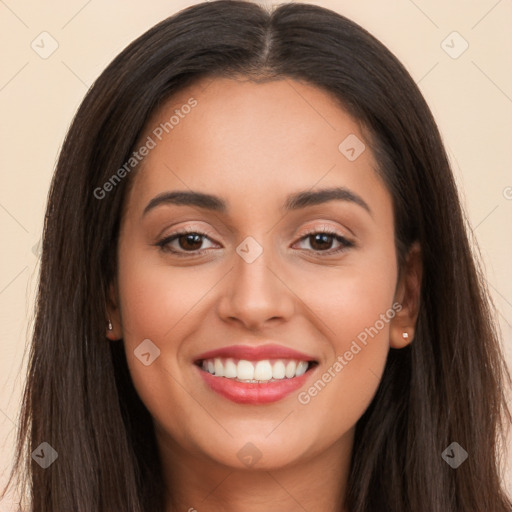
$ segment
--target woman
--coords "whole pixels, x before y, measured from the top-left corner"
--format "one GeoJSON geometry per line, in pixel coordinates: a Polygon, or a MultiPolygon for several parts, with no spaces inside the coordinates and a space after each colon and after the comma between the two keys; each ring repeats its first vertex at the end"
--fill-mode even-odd
{"type": "Polygon", "coordinates": [[[487,290],[472,255],[453,177],[435,122],[416,85],[397,59],[378,41],[354,23],[329,10],[305,4],[284,4],[270,13],[253,3],[222,0],[193,6],[158,24],[127,47],[100,76],[80,106],[64,143],[50,191],[44,234],[37,313],[18,447],[18,468],[29,461],[31,511],[236,511],[301,510],[359,512],[510,510],[512,504],[499,483],[498,449],[504,421],[511,421],[502,390],[511,381],[503,362],[487,290]]]}

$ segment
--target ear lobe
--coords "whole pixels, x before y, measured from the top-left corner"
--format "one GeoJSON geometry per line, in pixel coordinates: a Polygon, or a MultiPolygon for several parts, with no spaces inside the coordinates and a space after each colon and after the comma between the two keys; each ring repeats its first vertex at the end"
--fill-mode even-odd
{"type": "Polygon", "coordinates": [[[113,281],[109,287],[109,291],[107,299],[106,311],[107,315],[106,326],[106,337],[110,340],[114,341],[122,338],[122,332],[120,315],[117,296],[115,283],[113,281]],[[107,327],[109,321],[111,322],[112,330],[107,327]]]}
{"type": "Polygon", "coordinates": [[[415,332],[416,324],[419,312],[422,277],[423,269],[421,253],[419,242],[414,242],[409,250],[396,291],[395,300],[401,304],[402,308],[397,312],[390,325],[390,346],[393,348],[403,348],[413,341],[415,332]]]}

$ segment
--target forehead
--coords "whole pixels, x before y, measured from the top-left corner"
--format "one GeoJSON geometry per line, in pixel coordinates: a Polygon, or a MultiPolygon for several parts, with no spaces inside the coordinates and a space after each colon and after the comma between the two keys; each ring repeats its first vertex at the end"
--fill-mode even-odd
{"type": "Polygon", "coordinates": [[[164,190],[185,189],[203,190],[227,198],[228,206],[240,201],[245,206],[261,207],[263,198],[270,199],[294,190],[340,185],[366,189],[383,187],[375,171],[376,164],[368,147],[355,159],[347,158],[345,140],[359,152],[366,142],[358,123],[340,105],[336,98],[324,91],[311,85],[287,79],[256,83],[247,79],[210,78],[203,79],[173,96],[152,115],[140,140],[145,141],[151,138],[154,144],[133,177],[134,182],[127,200],[131,209],[142,210],[151,197],[164,190]]]}

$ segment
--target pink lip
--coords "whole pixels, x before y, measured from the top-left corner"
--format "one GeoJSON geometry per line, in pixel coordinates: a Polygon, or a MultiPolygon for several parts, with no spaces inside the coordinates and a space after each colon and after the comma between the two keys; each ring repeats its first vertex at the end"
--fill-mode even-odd
{"type": "Polygon", "coordinates": [[[278,401],[302,387],[307,380],[315,370],[315,368],[309,370],[301,376],[267,383],[244,383],[233,379],[222,377],[216,377],[196,366],[197,370],[210,388],[222,396],[234,402],[242,404],[264,404],[278,401]]]}
{"type": "Polygon", "coordinates": [[[206,359],[211,359],[216,357],[221,358],[225,358],[242,359],[250,361],[254,361],[264,359],[295,359],[301,361],[315,361],[314,357],[280,345],[274,344],[268,344],[266,345],[251,346],[247,345],[236,345],[212,350],[202,354],[196,358],[196,362],[206,359]]]}

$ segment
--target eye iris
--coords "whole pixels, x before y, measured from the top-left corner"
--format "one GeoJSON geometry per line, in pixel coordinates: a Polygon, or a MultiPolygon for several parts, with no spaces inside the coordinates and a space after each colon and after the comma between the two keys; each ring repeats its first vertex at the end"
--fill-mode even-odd
{"type": "Polygon", "coordinates": [[[332,244],[332,239],[333,235],[324,233],[316,233],[318,234],[310,235],[310,239],[313,239],[314,241],[311,245],[314,249],[321,250],[325,250],[331,248],[329,247],[322,246],[322,243],[326,243],[327,241],[327,245],[331,246],[332,244]],[[315,245],[319,240],[320,242],[320,247],[315,247],[315,245]]]}
{"type": "Polygon", "coordinates": [[[181,235],[179,238],[179,244],[182,249],[196,250],[199,249],[202,243],[202,235],[201,235],[193,233],[191,234],[181,235]],[[190,247],[189,241],[193,244],[195,243],[198,247],[190,247]],[[186,239],[185,246],[182,242],[183,239],[186,239]],[[189,244],[188,248],[186,245],[189,244]]]}

